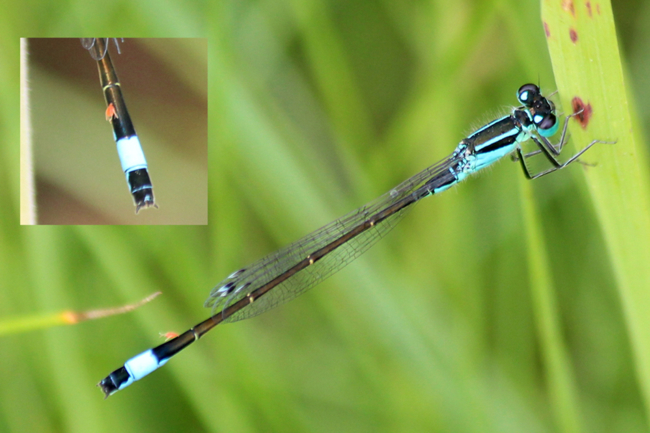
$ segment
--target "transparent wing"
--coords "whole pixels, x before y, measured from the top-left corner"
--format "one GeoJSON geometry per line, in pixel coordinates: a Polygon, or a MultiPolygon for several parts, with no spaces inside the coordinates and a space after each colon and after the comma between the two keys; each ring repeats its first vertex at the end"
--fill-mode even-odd
{"type": "MultiPolygon", "coordinates": [[[[98,61],[104,58],[108,49],[110,39],[114,39],[113,40],[117,48],[118,54],[121,54],[119,44],[116,38],[100,38],[105,40],[102,48],[97,42],[98,38],[81,38],[81,43],[84,48],[89,51],[90,54],[93,59],[98,61]]],[[[123,43],[123,37],[122,40],[123,43]]]]}
{"type": "Polygon", "coordinates": [[[81,38],[81,43],[83,47],[87,50],[90,50],[94,46],[96,38],[81,38]]]}
{"type": "MultiPolygon", "coordinates": [[[[220,309],[224,310],[258,288],[270,282],[280,275],[288,271],[315,252],[335,241],[388,208],[413,194],[413,203],[433,193],[438,183],[449,182],[450,174],[449,168],[455,163],[454,155],[426,169],[410,178],[375,200],[311,233],[291,244],[230,275],[215,287],[206,301],[205,306],[213,309],[213,314],[220,309]]],[[[290,300],[298,296],[350,263],[393,228],[412,206],[407,206],[389,216],[333,250],[319,260],[297,272],[265,294],[225,319],[225,322],[233,322],[253,317],[290,300]]]]}

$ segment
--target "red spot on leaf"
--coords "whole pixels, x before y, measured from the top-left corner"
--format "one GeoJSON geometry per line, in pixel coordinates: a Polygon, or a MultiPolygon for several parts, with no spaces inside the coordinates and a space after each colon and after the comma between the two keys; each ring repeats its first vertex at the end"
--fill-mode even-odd
{"type": "Polygon", "coordinates": [[[545,33],[547,38],[551,37],[550,36],[550,32],[547,21],[543,23],[545,33]]]}
{"type": "Polygon", "coordinates": [[[588,15],[590,17],[592,17],[592,13],[591,2],[587,1],[586,4],[588,15]]]}
{"type": "Polygon", "coordinates": [[[572,0],[562,0],[562,9],[568,12],[570,12],[575,18],[575,11],[574,4],[572,0]]]}
{"type": "Polygon", "coordinates": [[[578,39],[578,35],[576,30],[574,29],[570,29],[570,36],[571,40],[574,44],[576,43],[578,39]]]}
{"type": "Polygon", "coordinates": [[[579,123],[583,129],[587,129],[586,128],[592,115],[592,108],[589,103],[585,104],[580,97],[575,96],[572,100],[573,113],[580,113],[573,117],[579,122],[579,123]]]}

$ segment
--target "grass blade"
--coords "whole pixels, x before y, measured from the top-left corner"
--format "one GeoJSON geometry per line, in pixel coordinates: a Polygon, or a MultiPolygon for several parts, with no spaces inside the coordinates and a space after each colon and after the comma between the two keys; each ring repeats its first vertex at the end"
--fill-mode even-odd
{"type": "Polygon", "coordinates": [[[616,35],[610,2],[586,3],[568,1],[558,2],[542,1],[542,14],[557,85],[565,110],[579,97],[589,112],[579,127],[577,122],[572,122],[571,131],[575,146],[582,146],[595,139],[618,141],[615,145],[601,144],[589,156],[599,161],[599,166],[586,172],[588,187],[611,261],[621,299],[637,370],[638,383],[644,398],[646,414],[650,413],[650,293],[650,243],[650,216],[647,157],[642,148],[643,140],[633,128],[633,122],[616,35]]]}

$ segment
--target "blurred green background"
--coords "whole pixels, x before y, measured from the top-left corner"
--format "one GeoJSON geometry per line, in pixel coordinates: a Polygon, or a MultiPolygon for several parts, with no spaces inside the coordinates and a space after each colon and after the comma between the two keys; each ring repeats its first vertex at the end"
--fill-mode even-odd
{"type": "MultiPolygon", "coordinates": [[[[132,303],[159,289],[164,295],[129,315],[0,338],[0,431],[161,431],[556,432],[528,281],[520,188],[525,181],[518,165],[505,162],[451,190],[418,205],[397,228],[360,259],[301,298],[255,319],[220,327],[158,371],[105,401],[94,385],[130,357],[160,342],[158,332],[181,332],[208,316],[201,304],[213,286],[226,275],[375,198],[403,180],[446,156],[468,132],[510,109],[520,84],[539,81],[547,92],[555,89],[537,2],[499,1],[454,1],[228,0],[208,5],[203,2],[116,2],[92,8],[86,3],[17,2],[0,16],[3,47],[0,51],[0,122],[3,138],[0,157],[0,314],[2,319],[69,309],[82,310],[132,303]],[[19,227],[19,37],[77,37],[100,35],[131,37],[209,37],[209,227],[19,227]]],[[[581,430],[593,432],[649,431],[611,265],[585,187],[581,167],[576,166],[532,184],[551,263],[559,320],[578,392],[581,430]]],[[[641,0],[616,2],[614,12],[637,110],[644,126],[650,122],[650,4],[641,0]]],[[[596,148],[584,159],[603,164],[596,148]]]]}

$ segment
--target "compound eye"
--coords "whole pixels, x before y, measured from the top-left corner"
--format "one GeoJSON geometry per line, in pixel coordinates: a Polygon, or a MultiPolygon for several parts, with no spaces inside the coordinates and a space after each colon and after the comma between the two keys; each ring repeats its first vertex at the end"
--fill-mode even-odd
{"type": "Polygon", "coordinates": [[[555,115],[551,113],[549,113],[543,116],[539,115],[534,115],[533,120],[538,129],[540,135],[544,137],[549,137],[555,134],[558,130],[559,124],[555,115]]]}
{"type": "Polygon", "coordinates": [[[526,84],[521,86],[517,92],[517,97],[521,104],[525,106],[530,107],[535,99],[536,97],[540,95],[540,90],[537,85],[531,84],[526,84]]]}

